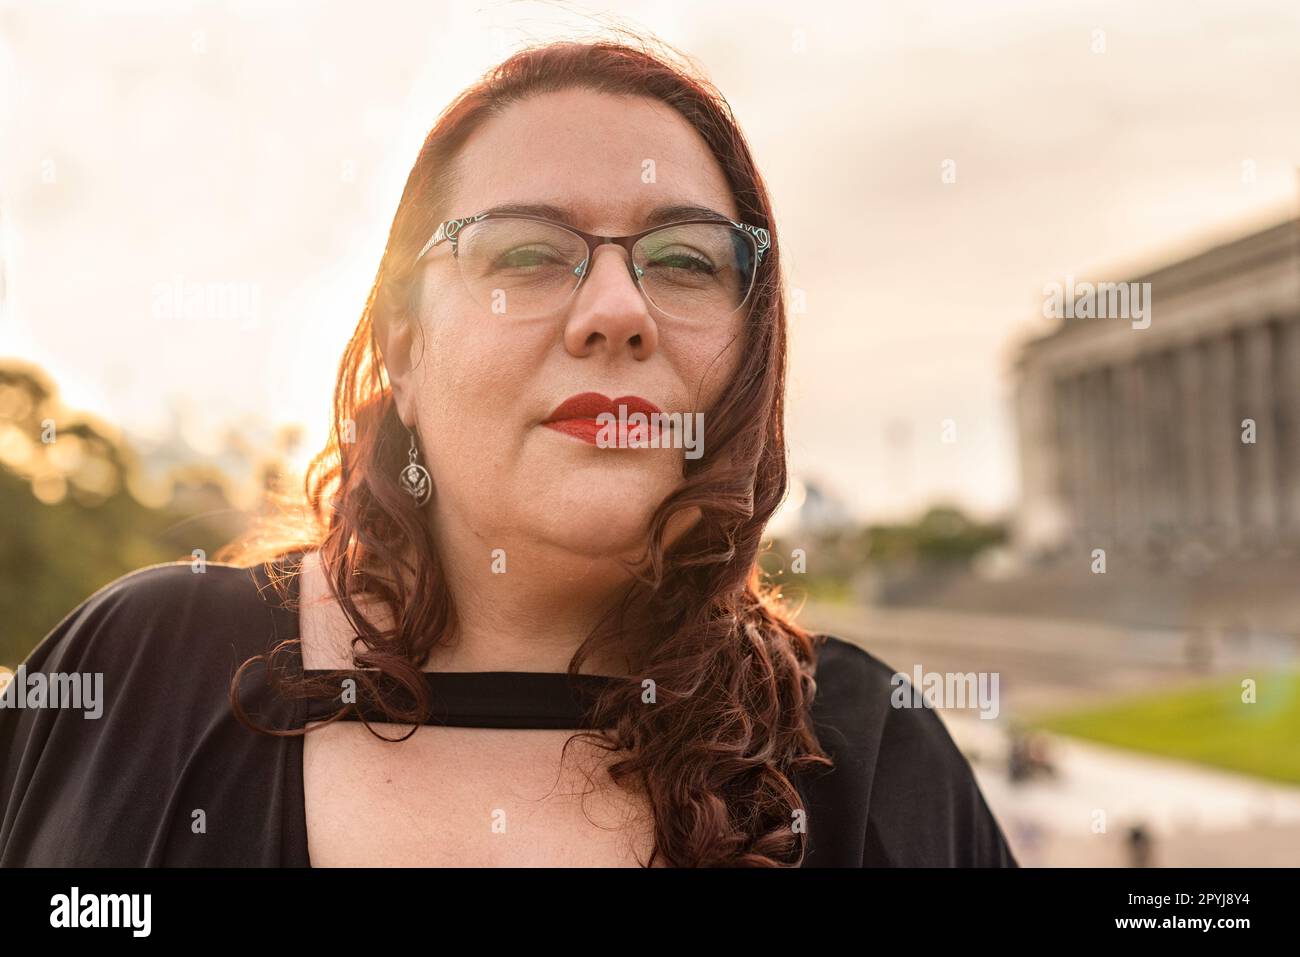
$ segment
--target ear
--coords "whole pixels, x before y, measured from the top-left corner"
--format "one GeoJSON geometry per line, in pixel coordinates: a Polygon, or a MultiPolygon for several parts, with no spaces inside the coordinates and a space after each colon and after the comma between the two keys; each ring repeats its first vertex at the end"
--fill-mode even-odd
{"type": "Polygon", "coordinates": [[[415,423],[415,392],[412,354],[418,343],[418,313],[414,303],[399,295],[395,301],[376,311],[375,334],[400,419],[407,428],[413,428],[415,423]]]}

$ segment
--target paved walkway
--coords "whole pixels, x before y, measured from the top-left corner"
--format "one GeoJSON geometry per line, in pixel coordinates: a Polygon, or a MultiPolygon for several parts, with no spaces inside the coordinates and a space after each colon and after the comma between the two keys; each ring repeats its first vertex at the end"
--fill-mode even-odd
{"type": "Polygon", "coordinates": [[[971,760],[981,788],[1021,862],[1027,866],[1127,866],[1130,860],[1125,838],[1129,827],[1140,823],[1151,837],[1153,865],[1212,866],[1300,866],[1300,788],[1175,760],[1161,758],[1053,735],[1042,736],[1056,775],[1013,783],[1006,772],[1006,739],[1001,718],[989,721],[945,711],[942,715],[954,739],[971,760]]]}
{"type": "Polygon", "coordinates": [[[1205,680],[1208,676],[1295,665],[1297,652],[1293,638],[1256,635],[1245,641],[1198,644],[1179,631],[1134,628],[1101,623],[906,609],[872,609],[809,605],[800,623],[856,642],[899,671],[910,674],[916,664],[935,672],[996,671],[1000,676],[1001,714],[987,721],[969,712],[947,710],[942,715],[956,742],[970,758],[981,788],[1021,862],[1027,866],[1127,866],[1131,859],[1126,839],[1129,828],[1140,823],[1151,837],[1151,864],[1158,866],[1300,866],[1300,788],[1199,765],[1053,735],[1041,736],[1056,775],[1014,784],[1007,773],[1009,719],[1038,711],[1068,709],[1205,680]]]}

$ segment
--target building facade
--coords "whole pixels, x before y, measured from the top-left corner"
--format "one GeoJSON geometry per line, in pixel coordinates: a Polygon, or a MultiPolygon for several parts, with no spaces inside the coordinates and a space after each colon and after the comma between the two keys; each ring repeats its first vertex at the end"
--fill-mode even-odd
{"type": "Polygon", "coordinates": [[[1108,547],[1159,554],[1193,543],[1217,555],[1296,550],[1300,543],[1300,219],[1280,223],[1126,281],[1150,286],[1148,325],[1113,317],[1063,318],[1055,332],[1024,345],[1016,362],[1016,402],[1022,493],[1016,524],[1016,543],[1029,556],[1108,547]]]}

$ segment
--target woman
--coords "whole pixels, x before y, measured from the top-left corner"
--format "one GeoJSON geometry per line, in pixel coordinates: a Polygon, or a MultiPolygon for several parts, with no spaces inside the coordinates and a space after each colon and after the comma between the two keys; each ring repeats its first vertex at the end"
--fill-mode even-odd
{"type": "Polygon", "coordinates": [[[1016,865],[964,759],[931,709],[892,709],[892,669],[846,641],[802,631],[760,581],[755,561],[764,528],[786,491],[783,401],[786,331],[777,237],[768,196],[744,138],[719,93],[664,57],[619,43],[558,43],[516,54],[455,100],[431,131],[405,185],[370,298],[340,366],[332,441],[313,463],[306,484],[316,530],[254,563],[247,549],[226,564],[158,565],[118,579],[69,615],[27,660],[28,672],[104,673],[106,708],[97,723],[52,710],[3,712],[0,864],[535,865],[655,866],[1016,865]]]}

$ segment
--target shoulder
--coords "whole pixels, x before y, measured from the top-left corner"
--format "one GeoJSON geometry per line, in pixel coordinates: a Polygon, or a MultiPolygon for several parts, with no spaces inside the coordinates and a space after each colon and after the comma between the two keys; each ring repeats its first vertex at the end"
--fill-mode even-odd
{"type": "MultiPolygon", "coordinates": [[[[85,599],[51,630],[15,671],[5,708],[0,706],[0,865],[135,864],[160,862],[177,834],[189,835],[189,808],[230,808],[222,782],[235,772],[247,794],[266,786],[259,776],[276,752],[267,750],[234,718],[231,685],[240,666],[293,635],[292,621],[262,568],[178,562],[145,567],[119,577],[85,599]]],[[[263,672],[250,668],[239,687],[244,709],[280,726],[292,719],[292,708],[275,699],[263,672]]]]}
{"type": "MultiPolygon", "coordinates": [[[[35,733],[38,742],[49,729],[58,727],[72,745],[93,749],[106,728],[128,728],[140,743],[178,745],[183,736],[207,733],[230,715],[230,690],[239,668],[295,635],[295,620],[260,567],[244,568],[226,564],[174,562],[141,568],[115,579],[70,610],[15,670],[13,683],[23,687],[80,681],[88,688],[102,688],[93,721],[70,720],[59,705],[33,710],[0,711],[6,734],[35,733]]],[[[275,706],[277,702],[264,670],[254,663],[240,676],[239,699],[247,707],[275,706]]]]}
{"type": "MultiPolygon", "coordinates": [[[[104,727],[132,727],[143,738],[145,714],[150,734],[156,737],[206,730],[230,714],[230,689],[240,667],[296,635],[296,619],[261,567],[247,568],[217,563],[195,564],[182,561],[144,567],[111,581],[73,608],[41,641],[15,670],[17,683],[70,681],[73,675],[102,685],[102,713],[89,723],[66,722],[65,713],[55,708],[27,714],[37,732],[41,722],[58,723],[91,748],[104,727]]],[[[277,704],[264,669],[252,664],[241,676],[240,699],[250,708],[277,704]]],[[[10,715],[9,732],[27,720],[16,713],[10,715]]]]}
{"type": "Polygon", "coordinates": [[[874,751],[887,744],[896,744],[901,740],[915,748],[921,747],[943,759],[964,761],[937,712],[929,707],[899,707],[900,702],[910,703],[912,685],[907,675],[860,646],[832,635],[818,635],[819,652],[815,674],[816,688],[814,711],[830,730],[837,732],[845,746],[874,751]]]}
{"type": "Polygon", "coordinates": [[[818,653],[814,675],[816,686],[813,708],[824,747],[836,747],[865,755],[874,751],[884,730],[896,677],[894,669],[862,647],[833,635],[820,634],[815,637],[818,653]]]}
{"type": "Polygon", "coordinates": [[[860,691],[867,687],[889,686],[890,680],[895,673],[886,663],[859,645],[830,634],[820,634],[815,637],[818,644],[817,668],[815,674],[819,691],[824,688],[839,691],[860,691]]]}
{"type": "Polygon", "coordinates": [[[998,866],[1015,864],[999,826],[984,800],[969,762],[954,741],[938,711],[930,707],[903,706],[913,702],[912,686],[906,674],[859,646],[832,635],[820,635],[813,714],[819,742],[843,772],[842,784],[854,791],[839,797],[865,805],[864,862],[880,864],[998,866]]]}
{"type": "Polygon", "coordinates": [[[217,563],[180,561],[149,566],[125,574],[102,587],[70,611],[33,650],[25,663],[55,670],[66,664],[117,666],[144,655],[182,665],[208,663],[215,659],[241,655],[246,658],[269,650],[269,639],[291,637],[291,619],[271,581],[261,567],[247,568],[217,563]]]}

